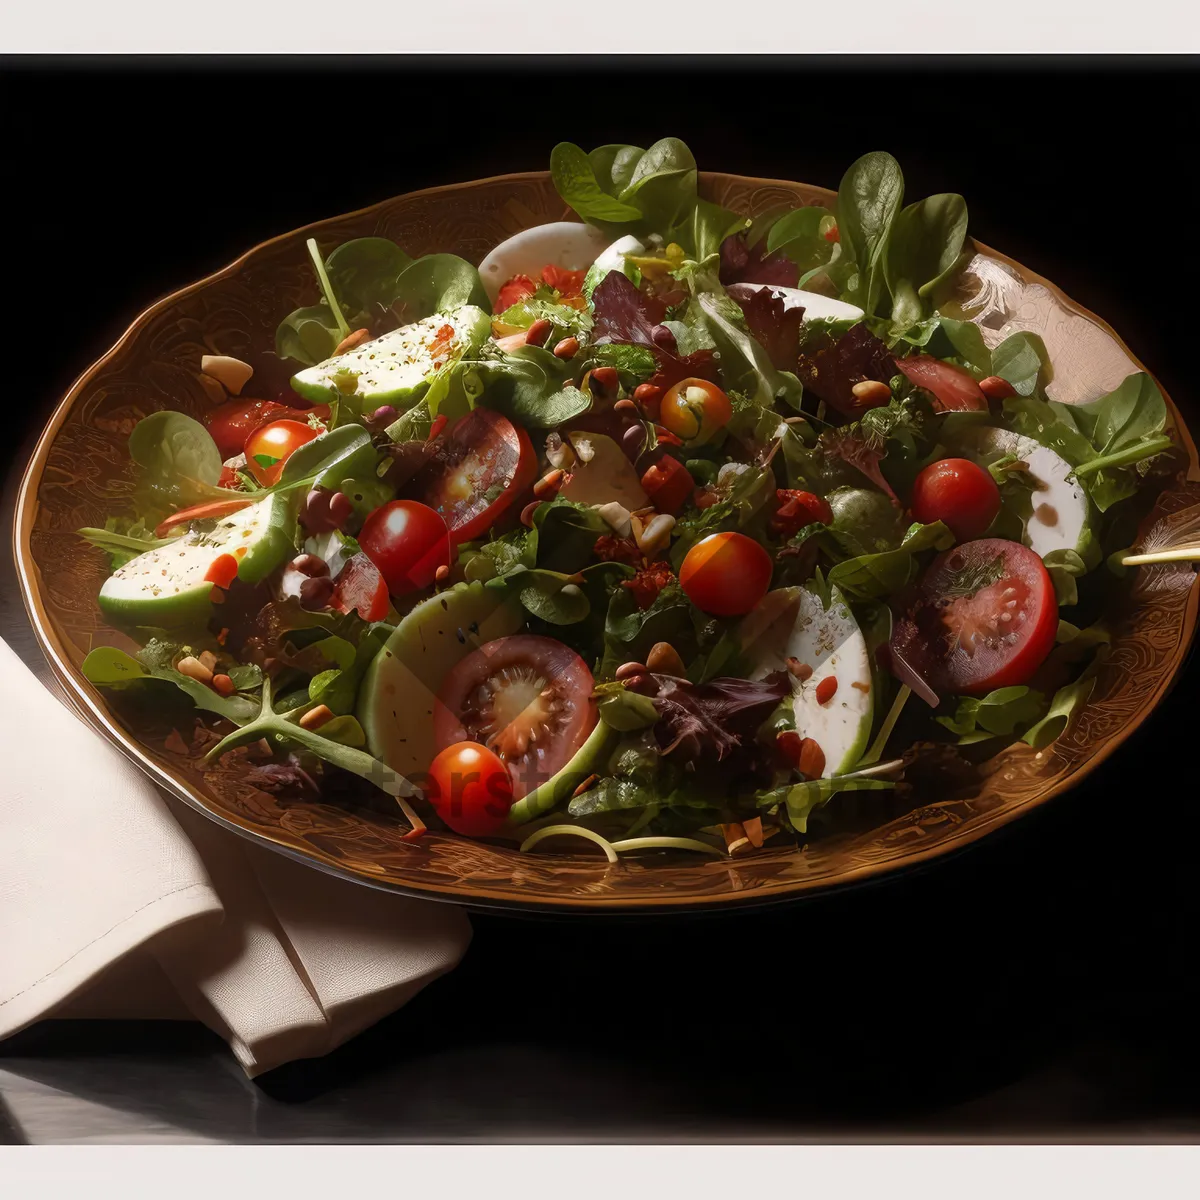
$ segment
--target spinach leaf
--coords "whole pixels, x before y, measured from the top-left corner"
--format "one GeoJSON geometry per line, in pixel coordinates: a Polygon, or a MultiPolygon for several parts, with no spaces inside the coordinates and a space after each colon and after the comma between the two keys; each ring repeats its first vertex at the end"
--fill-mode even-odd
{"type": "Polygon", "coordinates": [[[275,342],[276,357],[298,361],[306,366],[314,366],[330,358],[343,337],[336,316],[326,303],[299,308],[288,314],[277,327],[275,342]]]}
{"type": "Polygon", "coordinates": [[[993,356],[983,339],[980,327],[973,322],[957,320],[938,315],[898,328],[894,324],[888,339],[889,349],[904,344],[919,348],[939,359],[959,359],[986,374],[994,372],[993,356]]]}
{"type": "Polygon", "coordinates": [[[532,615],[553,625],[571,625],[584,620],[592,609],[586,595],[575,581],[575,576],[543,569],[525,570],[510,576],[518,590],[519,602],[532,615]]]}
{"type": "Polygon", "coordinates": [[[186,478],[203,484],[216,485],[224,464],[214,440],[201,423],[182,413],[170,411],[160,411],[143,418],[135,427],[129,438],[130,456],[150,474],[168,479],[186,478]]]}
{"type": "Polygon", "coordinates": [[[425,256],[414,261],[400,274],[396,284],[392,305],[403,313],[403,323],[410,323],[436,313],[450,313],[465,305],[473,305],[487,312],[491,311],[490,301],[474,266],[453,254],[440,253],[425,256]]]}
{"type": "Polygon", "coordinates": [[[1078,603],[1078,593],[1076,580],[1087,573],[1088,565],[1075,549],[1060,549],[1049,552],[1042,560],[1054,584],[1057,601],[1060,608],[1073,606],[1078,603]]]}
{"type": "Polygon", "coordinates": [[[287,459],[274,490],[289,490],[306,484],[331,487],[335,491],[344,479],[359,477],[374,477],[379,456],[372,443],[370,433],[360,425],[348,424],[322,434],[301,446],[287,459]]]}
{"type": "Polygon", "coordinates": [[[346,714],[353,711],[359,686],[368,668],[394,630],[393,626],[383,622],[378,622],[369,626],[363,633],[349,660],[343,658],[339,668],[322,672],[309,681],[308,698],[315,703],[324,703],[336,714],[346,714]]]}
{"type": "Polygon", "coordinates": [[[837,222],[842,246],[848,248],[857,266],[857,279],[849,286],[850,298],[869,315],[876,313],[885,283],[884,267],[890,234],[903,200],[904,182],[900,166],[890,154],[876,151],[862,156],[848,168],[839,186],[837,205],[837,222]]]}
{"type": "Polygon", "coordinates": [[[1029,396],[1033,394],[1042,380],[1042,373],[1049,368],[1049,356],[1041,336],[1026,332],[1019,332],[1011,335],[998,345],[992,353],[991,372],[1010,383],[1019,396],[1029,396]]]}
{"type": "Polygon", "coordinates": [[[720,358],[722,378],[726,386],[742,393],[751,401],[763,408],[771,408],[777,397],[790,394],[799,397],[799,382],[787,373],[776,370],[763,347],[745,330],[744,317],[738,305],[724,292],[701,291],[695,297],[702,323],[720,358]]]}
{"type": "Polygon", "coordinates": [[[552,352],[541,347],[525,345],[505,354],[497,359],[486,359],[476,367],[487,388],[496,388],[489,394],[489,404],[493,404],[521,426],[549,429],[569,421],[589,410],[592,401],[589,396],[567,382],[572,372],[571,366],[555,357],[552,352]]]}
{"type": "MultiPolygon", "coordinates": [[[[550,167],[553,182],[560,196],[584,221],[611,224],[626,223],[641,220],[641,209],[617,198],[613,177],[611,172],[604,187],[597,175],[596,165],[582,149],[572,143],[564,142],[556,145],[551,152],[550,167]]],[[[616,147],[601,147],[595,154],[608,158],[607,151],[613,151],[608,164],[611,171],[621,150],[634,148],[616,147]]],[[[630,157],[625,154],[622,164],[630,157]]]]}
{"type": "Polygon", "coordinates": [[[174,536],[166,538],[156,538],[152,529],[147,528],[143,519],[109,517],[104,528],[85,527],[76,531],[78,535],[107,553],[112,572],[147,551],[169,545],[185,532],[180,526],[174,536]]]}
{"type": "Polygon", "coordinates": [[[1024,734],[1023,740],[1035,749],[1041,749],[1053,742],[1065,731],[1076,711],[1086,703],[1096,683],[1094,674],[1086,672],[1077,680],[1059,689],[1055,694],[1045,715],[1024,734]]]}
{"type": "Polygon", "coordinates": [[[679,138],[667,137],[656,142],[633,163],[626,186],[620,191],[620,201],[636,206],[653,229],[665,230],[672,226],[689,205],[696,203],[696,161],[688,148],[679,138]]]}
{"type": "Polygon", "coordinates": [[[827,240],[825,234],[835,223],[834,214],[821,206],[808,206],[788,212],[773,223],[767,235],[767,248],[770,253],[780,251],[798,265],[802,274],[818,271],[831,261],[837,244],[827,240]]]}
{"type": "Polygon", "coordinates": [[[223,697],[204,684],[166,665],[143,662],[114,647],[98,647],[90,652],[82,663],[83,675],[96,686],[119,689],[142,683],[165,682],[173,685],[186,694],[199,709],[213,712],[241,726],[252,719],[258,707],[253,702],[239,695],[223,697]]]}
{"type": "Polygon", "coordinates": [[[399,278],[413,260],[395,243],[383,237],[364,237],[342,243],[327,258],[325,264],[330,284],[346,312],[373,317],[379,309],[387,309],[397,297],[399,278]]]}
{"type": "Polygon", "coordinates": [[[891,229],[884,260],[886,281],[893,298],[893,319],[923,314],[927,304],[926,298],[953,273],[960,261],[967,229],[967,208],[962,196],[955,194],[937,194],[906,207],[896,216],[891,229]],[[904,304],[901,297],[909,298],[904,304]]]}
{"type": "Polygon", "coordinates": [[[532,568],[536,562],[538,539],[536,531],[522,526],[479,546],[477,553],[491,562],[491,577],[502,577],[521,567],[532,568]]]}
{"type": "Polygon", "coordinates": [[[1012,735],[1018,726],[1038,720],[1047,710],[1046,696],[1026,686],[1012,686],[994,690],[982,697],[958,697],[953,716],[935,716],[936,722],[959,736],[959,744],[970,744],[999,736],[1012,735]]]}
{"type": "Polygon", "coordinates": [[[689,209],[685,208],[683,217],[667,230],[666,236],[669,243],[675,243],[682,247],[690,259],[701,261],[719,252],[721,245],[726,238],[744,229],[747,223],[746,218],[713,202],[703,199],[696,199],[689,209]]]}
{"type": "Polygon", "coordinates": [[[954,537],[941,521],[925,525],[914,523],[906,532],[900,546],[891,550],[859,556],[834,565],[828,573],[827,584],[838,587],[849,600],[878,599],[895,593],[915,579],[921,567],[915,555],[927,550],[944,550],[954,543],[954,537]]]}
{"type": "Polygon", "coordinates": [[[573,502],[560,496],[553,501],[541,504],[534,512],[535,559],[538,566],[551,571],[571,573],[581,570],[591,562],[596,541],[600,536],[611,533],[611,529],[594,507],[573,502]]]}

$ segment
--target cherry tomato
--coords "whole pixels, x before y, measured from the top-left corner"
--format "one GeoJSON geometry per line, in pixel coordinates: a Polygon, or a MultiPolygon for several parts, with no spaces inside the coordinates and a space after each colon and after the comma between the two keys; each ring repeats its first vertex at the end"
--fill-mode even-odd
{"type": "Polygon", "coordinates": [[[770,586],[773,564],[766,550],[749,536],[736,532],[720,532],[708,536],[692,547],[685,557],[679,572],[680,585],[687,596],[704,612],[717,616],[736,616],[746,614],[760,602],[770,586]]]}
{"type": "Polygon", "coordinates": [[[833,519],[832,509],[826,500],[811,492],[793,489],[777,489],[775,495],[778,506],[770,521],[770,527],[773,533],[787,537],[793,536],[806,526],[819,523],[829,525],[833,519]]]}
{"type": "Polygon", "coordinates": [[[261,400],[239,400],[220,405],[207,412],[205,423],[219,450],[223,459],[231,458],[242,452],[249,434],[261,426],[281,418],[303,420],[310,412],[323,420],[329,417],[329,406],[317,405],[302,412],[283,403],[261,400]]]}
{"type": "Polygon", "coordinates": [[[493,310],[498,315],[503,313],[510,307],[533,295],[537,288],[537,284],[530,278],[524,275],[516,275],[508,280],[500,289],[493,310]]]}
{"type": "Polygon", "coordinates": [[[674,383],[662,398],[659,419],[670,432],[688,442],[702,442],[711,438],[716,431],[728,423],[733,413],[728,396],[715,384],[705,379],[690,377],[674,383]]]}
{"type": "Polygon", "coordinates": [[[256,429],[246,438],[245,449],[247,470],[262,486],[270,486],[278,482],[287,459],[296,449],[317,437],[320,431],[305,423],[293,420],[277,420],[256,429]]]}
{"type": "Polygon", "coordinates": [[[490,641],[461,660],[445,677],[434,704],[434,743],[443,749],[465,740],[484,744],[497,754],[507,767],[513,782],[513,796],[518,800],[561,770],[580,748],[599,719],[593,696],[594,681],[588,666],[572,649],[554,639],[523,633],[490,641]]]}
{"type": "Polygon", "coordinates": [[[895,620],[891,642],[905,660],[940,694],[985,694],[993,689],[1027,683],[1053,647],[1058,625],[1058,610],[1053,583],[1040,557],[1031,549],[1009,540],[992,538],[967,542],[938,556],[929,567],[902,615],[895,620]]]}
{"type": "Polygon", "coordinates": [[[506,767],[499,757],[485,746],[473,741],[461,741],[447,747],[437,755],[430,767],[426,795],[441,819],[454,831],[468,837],[483,838],[494,836],[503,829],[514,800],[513,782],[506,767]]]}
{"type": "Polygon", "coordinates": [[[568,298],[582,295],[583,284],[586,274],[586,270],[573,270],[562,268],[552,264],[547,264],[542,271],[542,280],[562,296],[568,298]]]}
{"type": "Polygon", "coordinates": [[[665,452],[645,470],[641,478],[641,485],[653,505],[661,512],[674,514],[678,512],[691,496],[695,485],[693,478],[684,465],[665,452]]]}
{"type": "Polygon", "coordinates": [[[357,539],[360,547],[381,572],[391,596],[399,596],[428,587],[433,582],[437,569],[451,562],[451,543],[446,523],[440,515],[428,506],[412,500],[394,500],[378,508],[368,516],[357,539]]]}
{"type": "Polygon", "coordinates": [[[957,458],[939,460],[924,468],[915,479],[910,505],[914,519],[923,523],[943,521],[960,541],[981,537],[995,518],[1001,506],[999,489],[989,471],[969,460],[957,458]]]}
{"type": "Polygon", "coordinates": [[[483,534],[537,478],[537,457],[528,434],[499,413],[477,407],[450,427],[445,448],[437,463],[421,474],[423,483],[417,489],[422,499],[444,519],[455,544],[473,540],[483,534]]]}
{"type": "Polygon", "coordinates": [[[987,400],[973,376],[964,369],[949,363],[944,363],[926,354],[895,360],[897,368],[914,384],[927,390],[935,397],[935,408],[941,411],[986,411],[988,406],[987,400]]]}
{"type": "Polygon", "coordinates": [[[334,589],[330,601],[331,606],[344,613],[356,611],[362,619],[369,622],[382,620],[388,613],[390,606],[388,587],[379,569],[366,554],[360,553],[351,557],[342,568],[334,582],[334,589]]]}

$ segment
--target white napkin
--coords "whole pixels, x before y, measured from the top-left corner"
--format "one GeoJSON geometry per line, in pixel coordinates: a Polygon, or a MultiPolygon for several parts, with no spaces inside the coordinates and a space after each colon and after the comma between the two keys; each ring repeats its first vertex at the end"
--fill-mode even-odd
{"type": "Polygon", "coordinates": [[[408,1001],[425,985],[460,962],[471,937],[466,913],[453,906],[393,896],[326,875],[240,838],[161,793],[138,769],[51,695],[5,643],[0,640],[0,1039],[47,1016],[197,1017],[224,1038],[251,1077],[287,1061],[324,1054],[408,1001]]]}

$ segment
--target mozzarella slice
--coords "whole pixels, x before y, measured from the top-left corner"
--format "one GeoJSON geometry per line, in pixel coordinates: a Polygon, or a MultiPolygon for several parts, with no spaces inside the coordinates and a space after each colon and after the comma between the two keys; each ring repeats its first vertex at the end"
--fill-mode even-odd
{"type": "Polygon", "coordinates": [[[483,260],[479,267],[479,274],[489,298],[494,304],[501,288],[512,276],[525,275],[537,282],[544,266],[551,265],[570,270],[583,270],[589,267],[608,244],[608,237],[595,227],[575,222],[552,222],[519,232],[498,245],[483,260]]]}
{"type": "Polygon", "coordinates": [[[822,319],[841,320],[858,320],[863,318],[864,311],[852,305],[820,294],[799,289],[763,284],[752,284],[742,283],[737,286],[758,290],[765,287],[782,294],[784,298],[784,312],[800,307],[804,309],[803,321],[822,319]]]}
{"type": "Polygon", "coordinates": [[[787,660],[794,659],[812,671],[806,679],[791,675],[796,732],[814,740],[825,754],[824,778],[850,771],[867,748],[873,719],[872,677],[867,643],[841,593],[834,587],[828,611],[818,597],[803,587],[772,590],[743,621],[740,630],[744,653],[755,665],[749,677],[758,680],[774,671],[787,670],[787,660]],[[831,678],[837,686],[829,695],[831,678]]]}

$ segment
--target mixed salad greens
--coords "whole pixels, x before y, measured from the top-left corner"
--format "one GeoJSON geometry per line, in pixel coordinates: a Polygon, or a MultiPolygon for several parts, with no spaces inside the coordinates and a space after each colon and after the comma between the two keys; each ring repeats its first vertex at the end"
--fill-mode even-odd
{"type": "Polygon", "coordinates": [[[970,765],[1016,737],[1040,748],[1058,736],[1087,697],[1110,638],[1105,620],[1140,513],[1180,464],[1162,394],[1144,373],[1091,403],[1069,407],[1046,397],[1052,368],[1039,337],[1019,332],[993,347],[946,303],[968,254],[966,202],[954,194],[905,203],[902,171],[888,153],[867,153],[845,172],[834,208],[784,207],[748,219],[698,195],[695,159],[678,139],[650,146],[555,147],[550,162],[557,191],[580,219],[529,228],[497,246],[478,267],[444,252],[415,258],[377,236],[320,249],[310,240],[314,302],[282,317],[273,353],[291,377],[274,395],[249,363],[213,355],[198,365],[230,394],[200,420],[156,411],[134,427],[128,443],[138,472],[132,512],[80,533],[112,563],[98,601],[109,622],[136,635],[139,652],[97,647],[83,664],[91,682],[166,712],[172,695],[198,710],[191,750],[273,792],[358,804],[375,789],[395,799],[417,838],[435,818],[462,835],[534,844],[565,833],[596,843],[606,855],[658,847],[733,854],[809,833],[809,819],[839,794],[895,790],[921,763],[970,765]]]}

